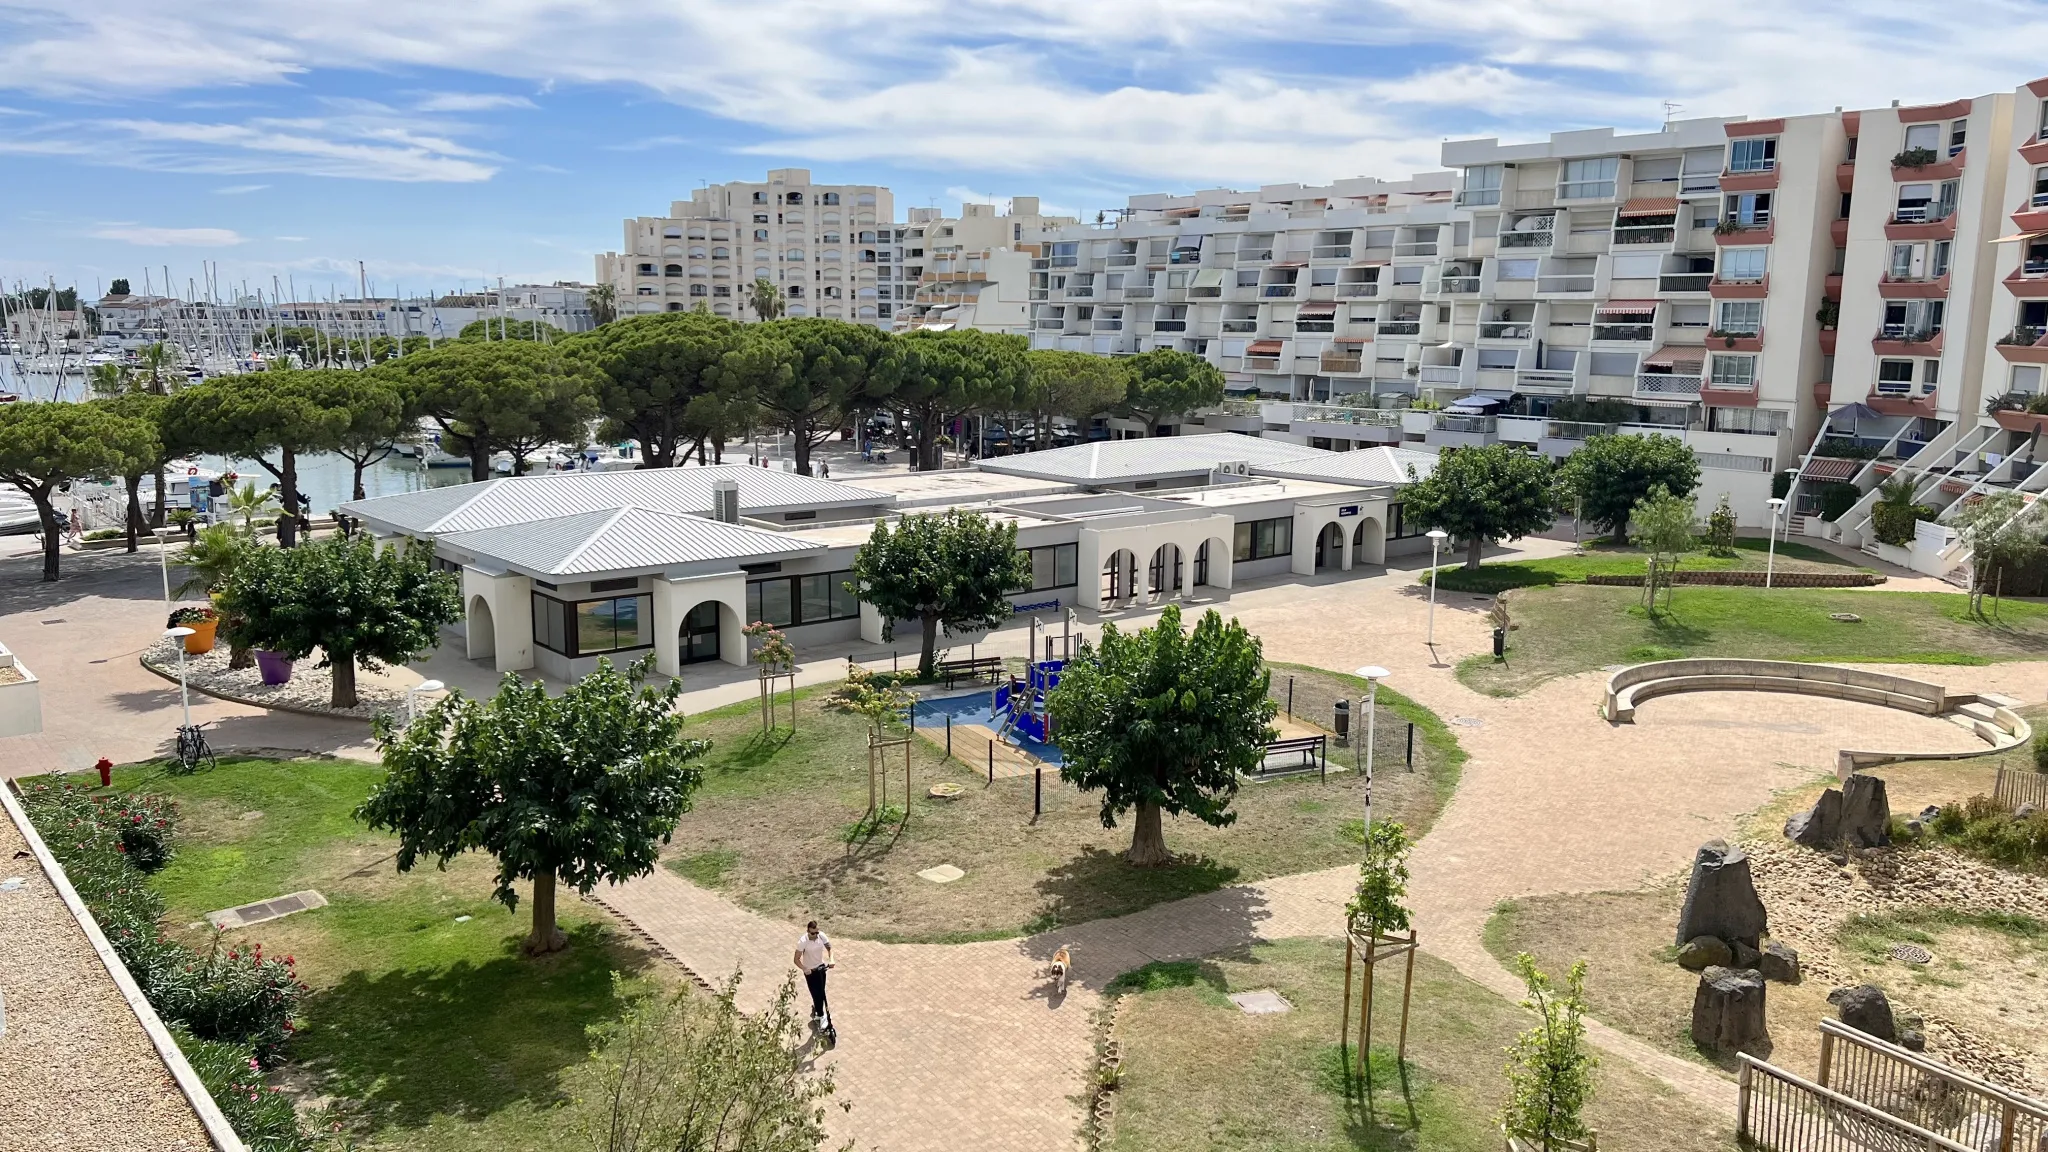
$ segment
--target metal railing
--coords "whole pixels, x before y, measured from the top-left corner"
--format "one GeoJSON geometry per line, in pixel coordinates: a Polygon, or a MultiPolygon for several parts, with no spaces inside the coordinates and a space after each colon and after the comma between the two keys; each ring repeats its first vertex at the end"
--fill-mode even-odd
{"type": "Polygon", "coordinates": [[[1187,321],[1183,319],[1156,319],[1153,324],[1155,332],[1183,332],[1187,330],[1187,321]]]}
{"type": "Polygon", "coordinates": [[[1371,297],[1377,295],[1379,286],[1376,282],[1340,282],[1336,287],[1338,297],[1371,297]]]}
{"type": "Polygon", "coordinates": [[[1319,364],[1321,372],[1330,373],[1358,373],[1365,370],[1365,362],[1361,356],[1342,356],[1325,353],[1321,355],[1319,364]]]}
{"type": "Polygon", "coordinates": [[[1479,335],[1481,339],[1528,340],[1534,326],[1527,321],[1482,322],[1479,326],[1479,335]]]}
{"type": "Polygon", "coordinates": [[[1531,231],[1513,231],[1502,233],[1499,237],[1498,244],[1499,248],[1518,248],[1549,247],[1553,244],[1554,231],[1548,229],[1531,231]]]}
{"type": "Polygon", "coordinates": [[[1474,293],[1480,290],[1480,277],[1476,275],[1464,276],[1447,276],[1441,277],[1439,291],[1446,293],[1474,293]]]}
{"type": "Polygon", "coordinates": [[[1394,256],[1399,257],[1412,257],[1433,256],[1438,254],[1438,243],[1434,241],[1399,243],[1394,247],[1394,256]]]}
{"type": "Polygon", "coordinates": [[[1226,319],[1221,322],[1221,331],[1226,334],[1239,333],[1256,333],[1259,323],[1254,319],[1226,319]]]}
{"type": "Polygon", "coordinates": [[[1273,256],[1273,249],[1269,248],[1261,249],[1243,249],[1236,252],[1236,257],[1239,262],[1269,262],[1273,256]]]}
{"type": "Polygon", "coordinates": [[[1312,259],[1350,259],[1352,252],[1352,245],[1325,245],[1312,247],[1311,253],[1312,259]]]}
{"type": "Polygon", "coordinates": [[[1460,384],[1462,377],[1462,369],[1457,366],[1421,366],[1419,370],[1419,379],[1423,384],[1450,385],[1460,384]]]}
{"type": "Polygon", "coordinates": [[[1432,416],[1432,430],[1477,434],[1494,434],[1497,429],[1496,416],[1471,416],[1437,413],[1432,416]]]}
{"type": "Polygon", "coordinates": [[[1421,325],[1419,320],[1394,320],[1381,322],[1378,326],[1378,332],[1383,335],[1419,335],[1421,325]]]}
{"type": "Polygon", "coordinates": [[[1875,1111],[1949,1144],[1928,1147],[1958,1146],[1976,1149],[2009,1149],[2013,1152],[2035,1152],[2048,1138],[2048,1104],[2005,1089],[1918,1054],[1847,1027],[1837,1020],[1821,1020],[1821,1050],[1817,1088],[1875,1111]]]}
{"type": "Polygon", "coordinates": [[[1668,273],[1659,275],[1659,292],[1708,292],[1713,277],[1712,273],[1668,273]]]}
{"type": "Polygon", "coordinates": [[[1668,225],[1660,226],[1617,226],[1614,231],[1614,243],[1618,245],[1635,244],[1661,244],[1674,242],[1675,236],[1675,227],[1668,225]]]}
{"type": "Polygon", "coordinates": [[[1592,337],[1597,340],[1646,342],[1652,339],[1654,334],[1654,324],[1595,324],[1592,337]]]}
{"type": "Polygon", "coordinates": [[[1492,206],[1500,203],[1501,194],[1500,189],[1470,189],[1459,192],[1456,196],[1455,201],[1458,207],[1492,206]]]}
{"type": "Polygon", "coordinates": [[[1337,405],[1294,404],[1290,415],[1293,420],[1309,422],[1352,424],[1388,428],[1400,428],[1402,424],[1402,409],[1376,409],[1337,405]]]}
{"type": "Polygon", "coordinates": [[[1585,440],[1595,436],[1613,434],[1619,426],[1615,424],[1592,422],[1564,421],[1547,421],[1545,433],[1546,438],[1564,440],[1585,440]]]}
{"type": "Polygon", "coordinates": [[[1931,327],[1892,323],[1881,324],[1879,338],[1889,341],[1897,341],[1911,343],[1922,343],[1930,340],[1942,330],[1937,327],[1931,327]]]}
{"type": "Polygon", "coordinates": [[[1296,285],[1290,284],[1272,284],[1262,285],[1260,295],[1269,298],[1292,298],[1296,293],[1296,285]]]}
{"type": "Polygon", "coordinates": [[[1517,373],[1517,385],[1520,389],[1544,392],[1569,391],[1575,387],[1575,373],[1570,370],[1542,369],[1519,369],[1517,373]]]}
{"type": "Polygon", "coordinates": [[[1105,264],[1110,267],[1134,267],[1138,262],[1138,256],[1134,253],[1118,253],[1109,255],[1105,264]]]}
{"type": "Polygon", "coordinates": [[[1703,378],[1698,374],[1686,375],[1663,373],[1638,373],[1636,378],[1635,393],[1641,396],[1664,396],[1697,397],[1702,389],[1703,378]]]}
{"type": "Polygon", "coordinates": [[[1591,293],[1595,288],[1596,276],[1592,274],[1566,274],[1564,275],[1543,275],[1538,278],[1537,291],[1547,293],[1591,293]]]}

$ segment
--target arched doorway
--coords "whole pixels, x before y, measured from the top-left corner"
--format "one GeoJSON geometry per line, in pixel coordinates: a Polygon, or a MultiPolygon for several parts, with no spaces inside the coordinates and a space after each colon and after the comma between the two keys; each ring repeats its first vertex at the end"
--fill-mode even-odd
{"type": "Polygon", "coordinates": [[[1385,563],[1385,549],[1384,530],[1380,521],[1375,518],[1368,517],[1359,522],[1352,536],[1353,560],[1354,565],[1367,564],[1380,565],[1385,563]]]}
{"type": "Polygon", "coordinates": [[[1334,522],[1325,525],[1318,533],[1315,549],[1314,565],[1316,570],[1321,571],[1326,565],[1337,566],[1341,565],[1341,551],[1345,545],[1345,535],[1342,526],[1334,522]]]}
{"type": "Polygon", "coordinates": [[[1111,554],[1102,571],[1101,602],[1105,605],[1117,603],[1135,595],[1136,569],[1136,555],[1127,549],[1118,549],[1111,554]]]}
{"type": "Polygon", "coordinates": [[[1182,585],[1182,554],[1179,546],[1169,543],[1161,546],[1154,552],[1148,565],[1147,591],[1156,599],[1172,598],[1182,585]]]}
{"type": "Polygon", "coordinates": [[[481,594],[471,597],[465,624],[468,658],[474,660],[495,659],[495,633],[493,617],[488,601],[481,594]]]}
{"type": "Polygon", "coordinates": [[[678,656],[680,663],[686,664],[720,660],[720,642],[719,601],[704,601],[692,608],[685,616],[681,625],[678,656]]]}

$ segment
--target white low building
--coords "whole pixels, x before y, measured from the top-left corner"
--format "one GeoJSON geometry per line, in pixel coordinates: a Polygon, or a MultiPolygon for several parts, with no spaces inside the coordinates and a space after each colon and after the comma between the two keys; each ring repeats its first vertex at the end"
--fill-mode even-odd
{"type": "Polygon", "coordinates": [[[1091,444],[982,462],[979,468],[875,477],[848,484],[742,465],[526,476],[375,498],[343,505],[374,538],[431,542],[438,564],[461,575],[465,614],[457,633],[468,658],[563,681],[586,674],[600,656],[634,660],[650,652],[665,675],[697,662],[747,663],[746,623],[763,620],[784,630],[799,648],[883,642],[893,626],[848,590],[854,556],[877,522],[909,513],[961,509],[1013,523],[1033,577],[1011,595],[1014,612],[1056,617],[1071,608],[1097,614],[1164,602],[1221,600],[1241,580],[1377,567],[1390,555],[1428,549],[1421,530],[1403,522],[1400,492],[1411,466],[1426,474],[1434,455],[1398,447],[1334,453],[1229,434],[1091,444]]]}

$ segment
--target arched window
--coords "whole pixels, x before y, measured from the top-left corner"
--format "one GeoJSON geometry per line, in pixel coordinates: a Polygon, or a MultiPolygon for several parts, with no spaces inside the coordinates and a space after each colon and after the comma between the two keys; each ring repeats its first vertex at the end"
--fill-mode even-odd
{"type": "Polygon", "coordinates": [[[691,284],[689,287],[689,294],[694,297],[701,297],[708,294],[707,286],[703,284],[691,284]]]}
{"type": "Polygon", "coordinates": [[[804,194],[800,192],[788,192],[785,197],[785,203],[793,205],[804,203],[804,194]]]}
{"type": "Polygon", "coordinates": [[[787,251],[785,255],[788,260],[802,262],[805,258],[805,254],[803,249],[797,248],[792,248],[787,251]]]}
{"type": "Polygon", "coordinates": [[[840,223],[841,218],[839,213],[829,211],[821,214],[821,223],[830,225],[840,223]]]}
{"type": "Polygon", "coordinates": [[[666,310],[672,312],[680,312],[684,310],[683,304],[679,301],[671,301],[666,305],[666,310]]]}
{"type": "Polygon", "coordinates": [[[836,231],[826,231],[822,237],[822,242],[829,244],[836,244],[841,242],[841,234],[836,231]]]}
{"type": "Polygon", "coordinates": [[[700,278],[708,276],[708,268],[701,265],[692,265],[690,269],[690,276],[694,278],[700,278]]]}
{"type": "Polygon", "coordinates": [[[682,247],[678,245],[668,245],[663,248],[662,254],[665,256],[680,257],[684,255],[682,247]]]}
{"type": "Polygon", "coordinates": [[[753,239],[758,242],[769,240],[770,234],[768,229],[763,228],[753,230],[753,239]]]}
{"type": "Polygon", "coordinates": [[[857,197],[856,203],[860,205],[872,205],[876,203],[876,196],[872,193],[860,193],[857,197]]]}
{"type": "Polygon", "coordinates": [[[711,252],[712,259],[727,259],[730,255],[729,249],[724,247],[714,247],[711,252]]]}
{"type": "MultiPolygon", "coordinates": [[[[771,270],[766,267],[755,267],[754,274],[757,279],[771,279],[771,270]]],[[[765,255],[759,258],[766,259],[765,255]]]]}
{"type": "Polygon", "coordinates": [[[865,244],[872,244],[877,242],[877,236],[875,232],[871,230],[865,230],[859,233],[859,242],[865,244]]]}
{"type": "Polygon", "coordinates": [[[809,310],[804,305],[798,304],[794,304],[789,306],[787,311],[789,316],[804,316],[809,315],[809,310]]]}
{"type": "Polygon", "coordinates": [[[767,198],[765,192],[761,191],[755,191],[752,195],[752,202],[758,204],[767,203],[767,198]]]}
{"type": "Polygon", "coordinates": [[[828,205],[836,205],[840,203],[840,195],[835,192],[828,192],[821,195],[821,203],[828,205]]]}
{"type": "Polygon", "coordinates": [[[682,230],[678,227],[674,226],[670,226],[664,229],[663,236],[666,238],[675,239],[683,237],[682,230]]]}
{"type": "Polygon", "coordinates": [[[838,299],[841,295],[841,289],[837,286],[827,285],[821,291],[822,296],[828,299],[838,299]]]}
{"type": "Polygon", "coordinates": [[[655,288],[650,285],[641,285],[636,289],[636,294],[642,296],[652,296],[657,294],[655,288]]]}
{"type": "Polygon", "coordinates": [[[701,245],[693,245],[689,251],[689,256],[696,259],[704,259],[707,255],[707,251],[705,247],[701,245]]]}
{"type": "Polygon", "coordinates": [[[863,306],[858,310],[858,315],[864,319],[872,319],[876,317],[877,313],[876,308],[872,306],[863,306]]]}
{"type": "Polygon", "coordinates": [[[840,252],[835,249],[827,249],[821,255],[821,259],[828,261],[839,261],[841,258],[840,252]]]}
{"type": "Polygon", "coordinates": [[[729,235],[726,230],[720,228],[711,230],[710,239],[716,241],[720,241],[729,239],[729,235]]]}
{"type": "Polygon", "coordinates": [[[753,259],[760,261],[766,261],[772,258],[771,250],[766,248],[756,248],[753,252],[753,259]]]}
{"type": "Polygon", "coordinates": [[[651,276],[656,275],[656,265],[649,263],[642,263],[638,265],[638,274],[644,276],[651,276]]]}
{"type": "Polygon", "coordinates": [[[801,299],[804,295],[804,288],[800,285],[793,285],[788,288],[787,295],[793,299],[801,299]]]}
{"type": "Polygon", "coordinates": [[[684,271],[682,266],[678,264],[667,264],[664,269],[664,275],[672,277],[679,277],[683,275],[684,271]]]}
{"type": "Polygon", "coordinates": [[[733,314],[731,305],[726,304],[716,304],[713,310],[716,315],[729,317],[733,314]]]}

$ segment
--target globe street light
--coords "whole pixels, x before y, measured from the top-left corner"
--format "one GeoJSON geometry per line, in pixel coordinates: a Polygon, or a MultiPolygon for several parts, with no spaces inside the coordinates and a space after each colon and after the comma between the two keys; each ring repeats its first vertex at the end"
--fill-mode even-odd
{"type": "Polygon", "coordinates": [[[432,679],[422,681],[408,689],[405,695],[406,713],[406,722],[409,727],[416,717],[415,696],[420,693],[443,691],[446,687],[443,681],[432,679]]]}
{"type": "Polygon", "coordinates": [[[1778,522],[1786,504],[1786,499],[1774,497],[1767,500],[1772,512],[1768,529],[1766,588],[1771,589],[1774,573],[1775,542],[1778,522]]]}
{"type": "Polygon", "coordinates": [[[1439,547],[1449,534],[1440,528],[1433,528],[1426,533],[1432,544],[1432,560],[1429,578],[1428,645],[1433,649],[1434,643],[1433,636],[1434,608],[1436,601],[1437,567],[1439,547]]]}
{"type": "Polygon", "coordinates": [[[189,693],[187,685],[185,653],[185,638],[195,634],[195,629],[180,626],[169,628],[164,635],[173,639],[177,649],[183,720],[183,728],[190,729],[189,693]]]}
{"type": "MultiPolygon", "coordinates": [[[[1368,726],[1368,734],[1366,742],[1364,775],[1365,785],[1365,829],[1369,839],[1372,821],[1372,805],[1373,756],[1376,730],[1376,693],[1378,681],[1390,675],[1387,669],[1374,665],[1369,665],[1357,669],[1355,674],[1366,679],[1369,687],[1366,711],[1368,726]]],[[[1356,750],[1354,746],[1354,762],[1356,765],[1356,750]]]]}
{"type": "Polygon", "coordinates": [[[159,541],[160,567],[162,576],[164,601],[167,611],[171,601],[170,587],[168,581],[168,569],[167,554],[169,538],[179,530],[174,527],[159,527],[151,530],[159,541]]]}

